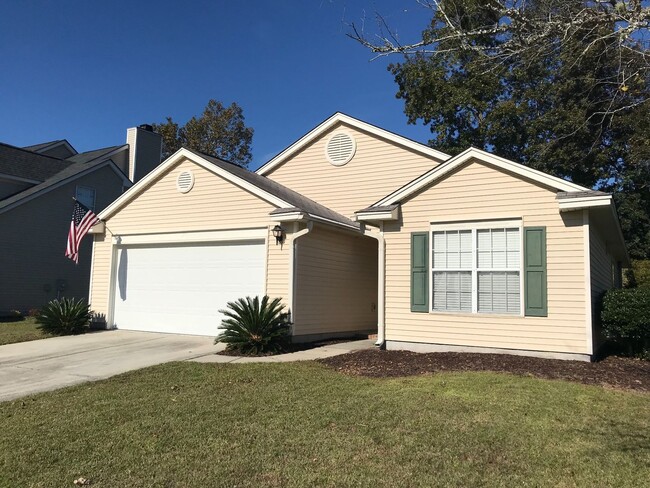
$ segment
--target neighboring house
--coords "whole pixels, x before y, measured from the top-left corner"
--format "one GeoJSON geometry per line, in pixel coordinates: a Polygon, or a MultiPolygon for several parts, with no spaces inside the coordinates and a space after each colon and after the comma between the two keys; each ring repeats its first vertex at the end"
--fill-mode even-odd
{"type": "Polygon", "coordinates": [[[390,349],[497,351],[588,360],[598,348],[596,302],[602,291],[620,284],[620,269],[629,262],[611,197],[473,148],[453,157],[338,112],[267,163],[255,173],[185,148],[178,151],[99,214],[106,224],[95,237],[90,301],[98,319],[111,328],[216,335],[226,302],[249,294],[280,297],[291,312],[295,341],[362,332],[378,333],[378,343],[390,349]],[[277,244],[272,229],[283,229],[283,241],[277,244]]]}
{"type": "Polygon", "coordinates": [[[0,143],[0,314],[13,310],[25,311],[39,307],[51,299],[62,296],[87,298],[91,258],[91,237],[82,242],[78,266],[64,256],[66,241],[71,219],[74,197],[96,212],[101,211],[133,184],[129,175],[140,177],[160,163],[161,138],[146,126],[127,130],[128,144],[79,153],[64,139],[22,148],[0,143]]]}

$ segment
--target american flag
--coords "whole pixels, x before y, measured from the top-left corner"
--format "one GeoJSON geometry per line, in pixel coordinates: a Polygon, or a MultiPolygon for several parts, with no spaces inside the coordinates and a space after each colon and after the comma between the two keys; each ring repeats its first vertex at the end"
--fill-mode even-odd
{"type": "Polygon", "coordinates": [[[92,211],[77,201],[75,200],[70,228],[67,241],[65,256],[73,260],[78,264],[78,252],[81,241],[91,227],[97,223],[99,219],[92,211]]]}

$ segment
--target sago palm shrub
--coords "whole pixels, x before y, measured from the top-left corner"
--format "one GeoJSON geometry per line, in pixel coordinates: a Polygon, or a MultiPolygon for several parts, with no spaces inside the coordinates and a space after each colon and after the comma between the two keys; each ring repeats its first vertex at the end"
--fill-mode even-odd
{"type": "Polygon", "coordinates": [[[69,335],[80,334],[86,332],[92,315],[88,304],[82,299],[79,300],[63,298],[53,300],[40,309],[36,315],[36,321],[40,329],[47,333],[55,335],[69,335]]]}
{"type": "Polygon", "coordinates": [[[289,320],[289,314],[284,312],[279,297],[272,300],[267,296],[261,298],[257,297],[241,298],[233,302],[228,302],[227,309],[219,311],[226,317],[222,322],[220,335],[215,339],[215,343],[226,343],[226,350],[240,353],[244,355],[272,354],[283,352],[290,341],[291,324],[289,320]]]}

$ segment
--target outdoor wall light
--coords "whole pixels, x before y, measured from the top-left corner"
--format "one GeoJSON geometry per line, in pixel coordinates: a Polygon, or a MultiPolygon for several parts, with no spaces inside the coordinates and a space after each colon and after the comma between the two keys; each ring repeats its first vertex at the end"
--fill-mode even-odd
{"type": "Polygon", "coordinates": [[[279,225],[275,225],[272,231],[273,236],[276,238],[276,245],[281,244],[283,244],[282,243],[284,239],[284,229],[279,225]]]}

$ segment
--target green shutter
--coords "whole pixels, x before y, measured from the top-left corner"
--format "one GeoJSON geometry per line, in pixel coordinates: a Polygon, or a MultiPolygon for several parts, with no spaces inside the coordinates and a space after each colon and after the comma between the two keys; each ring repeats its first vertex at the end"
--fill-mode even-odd
{"type": "Polygon", "coordinates": [[[547,275],[546,252],[546,227],[524,227],[524,294],[525,316],[547,316],[547,275]]]}
{"type": "Polygon", "coordinates": [[[411,311],[416,312],[429,312],[429,305],[428,278],[429,235],[427,231],[420,233],[411,233],[411,311]]]}

